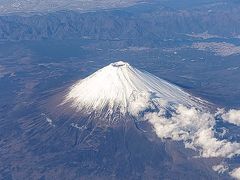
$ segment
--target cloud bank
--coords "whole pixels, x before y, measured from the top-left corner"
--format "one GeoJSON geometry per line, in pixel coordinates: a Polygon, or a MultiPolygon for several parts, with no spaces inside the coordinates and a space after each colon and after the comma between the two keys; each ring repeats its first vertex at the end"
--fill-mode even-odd
{"type": "MultiPolygon", "coordinates": [[[[170,138],[176,141],[183,141],[186,148],[190,148],[199,151],[200,156],[208,158],[209,157],[226,157],[231,158],[232,156],[240,154],[240,143],[234,142],[230,142],[226,140],[220,140],[215,137],[214,127],[216,124],[215,116],[216,114],[193,107],[187,107],[182,105],[169,103],[158,98],[153,99],[149,100],[149,95],[141,95],[133,101],[129,107],[129,112],[137,118],[141,118],[145,121],[147,121],[151,123],[158,137],[163,139],[166,138],[170,138]]],[[[225,120],[237,122],[238,120],[238,114],[240,111],[232,110],[227,113],[222,115],[225,120]]]]}
{"type": "MultiPolygon", "coordinates": [[[[154,130],[158,137],[162,139],[169,138],[175,141],[179,141],[183,142],[186,148],[189,148],[199,152],[200,157],[208,158],[212,157],[231,158],[240,154],[240,143],[236,142],[231,142],[225,139],[218,139],[216,136],[216,131],[215,127],[216,123],[216,119],[220,117],[224,121],[232,123],[239,126],[240,124],[240,110],[230,110],[227,112],[224,110],[215,110],[218,112],[214,113],[197,107],[187,107],[183,105],[179,104],[175,104],[170,102],[163,101],[158,97],[150,99],[148,94],[140,93],[138,97],[137,95],[130,104],[128,110],[130,114],[136,118],[144,121],[148,121],[152,125],[154,130]]],[[[225,166],[215,166],[215,171],[222,173],[227,170],[225,166]]],[[[240,177],[240,168],[231,172],[231,176],[236,177],[240,177]]]]}

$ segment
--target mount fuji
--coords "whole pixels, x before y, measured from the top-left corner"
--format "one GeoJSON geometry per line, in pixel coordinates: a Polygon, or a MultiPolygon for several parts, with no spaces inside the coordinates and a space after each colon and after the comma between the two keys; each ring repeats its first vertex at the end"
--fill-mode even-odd
{"type": "MultiPolygon", "coordinates": [[[[46,123],[42,126],[46,132],[44,142],[54,149],[56,144],[64,144],[60,151],[69,151],[69,146],[73,147],[74,152],[81,151],[86,151],[88,157],[84,158],[80,161],[89,165],[88,173],[92,174],[91,163],[93,162],[100,169],[109,166],[108,171],[99,172],[95,177],[98,177],[104,174],[110,174],[119,178],[123,178],[121,174],[122,168],[134,179],[135,173],[139,173],[142,178],[144,175],[150,176],[151,173],[142,171],[150,167],[158,177],[166,178],[171,177],[174,173],[184,178],[186,170],[180,171],[175,171],[174,168],[179,169],[187,165],[188,172],[187,177],[192,177],[194,172],[199,177],[210,179],[217,177],[217,172],[224,173],[224,177],[236,167],[234,166],[225,167],[226,162],[240,154],[240,142],[229,140],[226,134],[227,130],[224,131],[220,125],[225,122],[236,122],[230,120],[232,111],[226,112],[222,109],[218,109],[212,104],[195,96],[179,87],[149,73],[135,68],[126,62],[120,61],[106,66],[87,77],[78,81],[65,90],[54,96],[51,106],[45,114],[46,118],[46,123]],[[159,161],[152,165],[153,161],[151,154],[154,154],[154,160],[156,157],[159,161]],[[164,173],[158,170],[166,167],[170,168],[164,173]],[[140,162],[144,165],[137,167],[133,167],[140,162]],[[112,163],[115,164],[113,169],[109,165],[112,163]],[[124,169],[121,162],[127,165],[124,169]],[[106,161],[109,163],[101,164],[106,161]]],[[[34,139],[39,139],[33,134],[34,139]]],[[[38,122],[36,126],[43,123],[38,122]]],[[[43,147],[35,147],[38,149],[43,147]]]]}
{"type": "Polygon", "coordinates": [[[101,69],[84,79],[74,84],[67,93],[61,105],[68,103],[76,112],[81,112],[91,114],[92,112],[106,116],[112,115],[115,113],[125,115],[133,112],[140,108],[146,108],[147,102],[151,102],[158,108],[174,108],[175,105],[181,104],[187,107],[195,107],[201,110],[206,102],[191,95],[175,85],[157,77],[147,72],[138,70],[127,63],[122,61],[111,63],[111,64],[101,69]]]}

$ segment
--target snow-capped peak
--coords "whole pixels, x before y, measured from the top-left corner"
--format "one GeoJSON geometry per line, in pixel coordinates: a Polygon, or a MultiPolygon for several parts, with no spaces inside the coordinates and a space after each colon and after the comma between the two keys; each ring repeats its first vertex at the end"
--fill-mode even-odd
{"type": "Polygon", "coordinates": [[[141,97],[144,97],[151,101],[153,99],[157,99],[162,102],[166,102],[172,104],[182,104],[188,106],[198,106],[198,100],[192,97],[192,96],[175,85],[169,83],[164,80],[157,77],[147,72],[141,71],[133,67],[127,63],[122,61],[111,63],[111,64],[101,69],[84,79],[79,81],[71,87],[64,100],[63,103],[70,103],[72,107],[78,110],[87,110],[88,112],[95,111],[100,111],[107,110],[111,112],[118,110],[123,114],[128,113],[128,109],[134,99],[141,97]]]}
{"type": "MultiPolygon", "coordinates": [[[[74,84],[66,95],[63,104],[72,105],[71,114],[75,109],[78,115],[83,115],[80,113],[85,113],[89,119],[79,121],[79,125],[71,124],[71,126],[77,128],[81,131],[89,125],[96,123],[95,126],[103,128],[108,127],[126,126],[133,121],[137,128],[143,132],[150,132],[154,131],[159,138],[164,139],[170,139],[183,142],[185,147],[194,150],[198,150],[200,156],[207,158],[211,157],[228,158],[239,156],[240,152],[240,143],[218,138],[219,137],[223,138],[225,132],[223,134],[216,129],[217,120],[222,119],[238,126],[238,110],[232,110],[227,113],[223,110],[217,110],[217,112],[210,112],[208,108],[211,105],[204,101],[191,95],[180,88],[157,77],[149,73],[141,71],[124,62],[121,61],[111,64],[103,68],[86,78],[74,84]]],[[[237,170],[236,169],[229,173],[231,176],[235,177],[237,170]]],[[[226,131],[229,130],[224,127],[226,131]]]]}

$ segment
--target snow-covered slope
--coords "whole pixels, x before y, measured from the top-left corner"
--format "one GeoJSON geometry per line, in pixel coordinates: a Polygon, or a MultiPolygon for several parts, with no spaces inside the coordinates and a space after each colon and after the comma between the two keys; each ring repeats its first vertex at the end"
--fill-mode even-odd
{"type": "Polygon", "coordinates": [[[127,7],[143,1],[137,0],[30,0],[1,0],[0,3],[0,14],[14,13],[18,13],[39,12],[49,12],[61,10],[70,10],[85,11],[101,9],[107,9],[123,7],[127,7]]]}
{"type": "Polygon", "coordinates": [[[80,111],[84,109],[88,112],[95,110],[100,112],[107,109],[108,113],[111,113],[118,110],[123,114],[128,113],[129,107],[133,110],[142,106],[135,103],[133,108],[133,101],[139,100],[137,101],[159,101],[155,104],[158,106],[163,106],[173,104],[181,104],[185,106],[190,107],[194,106],[200,108],[202,101],[192,96],[178,87],[163,80],[149,73],[141,71],[131,66],[127,63],[120,61],[119,62],[113,63],[99,70],[90,76],[80,81],[73,85],[68,93],[65,98],[63,102],[64,103],[70,102],[72,107],[80,111]]]}

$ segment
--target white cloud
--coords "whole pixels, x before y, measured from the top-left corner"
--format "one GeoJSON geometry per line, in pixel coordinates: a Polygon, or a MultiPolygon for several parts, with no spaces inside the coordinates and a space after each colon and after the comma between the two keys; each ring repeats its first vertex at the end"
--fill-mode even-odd
{"type": "Polygon", "coordinates": [[[236,179],[240,180],[240,167],[235,169],[229,173],[231,177],[235,178],[236,179]]]}
{"type": "Polygon", "coordinates": [[[228,171],[229,168],[228,167],[226,164],[221,163],[221,164],[213,166],[212,169],[220,174],[222,174],[227,171],[228,171]]]}
{"type": "Polygon", "coordinates": [[[137,116],[139,112],[143,111],[147,108],[150,107],[150,103],[149,101],[150,97],[150,93],[143,93],[145,92],[139,93],[135,93],[135,90],[130,97],[130,102],[135,102],[133,103],[129,103],[128,107],[128,111],[130,111],[132,115],[137,116]]]}
{"type": "Polygon", "coordinates": [[[240,143],[234,142],[230,142],[226,140],[220,140],[215,137],[214,132],[215,134],[214,127],[216,122],[215,119],[215,114],[206,111],[191,107],[187,107],[182,105],[163,103],[158,99],[160,98],[151,99],[151,102],[146,99],[144,100],[144,96],[139,97],[139,101],[136,97],[132,103],[132,107],[141,107],[139,108],[129,108],[130,115],[131,114],[137,118],[142,118],[136,115],[140,114],[144,120],[151,123],[158,137],[163,139],[166,138],[170,138],[176,141],[183,141],[186,148],[190,148],[199,151],[200,156],[208,158],[209,157],[224,157],[231,158],[232,156],[240,154],[240,143]],[[143,105],[143,104],[145,104],[145,109],[143,105]],[[138,105],[144,103],[140,106],[138,105]]]}
{"type": "Polygon", "coordinates": [[[230,109],[232,110],[230,110],[227,112],[222,114],[222,116],[223,120],[236,125],[239,126],[240,126],[240,110],[230,109]]]}

